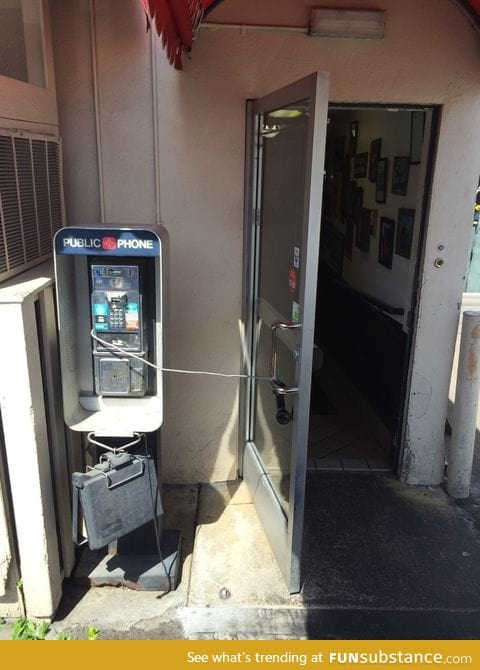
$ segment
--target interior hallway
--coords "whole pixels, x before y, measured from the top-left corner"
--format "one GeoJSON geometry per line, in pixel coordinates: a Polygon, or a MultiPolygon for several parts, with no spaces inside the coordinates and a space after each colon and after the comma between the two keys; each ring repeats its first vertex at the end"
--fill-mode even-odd
{"type": "Polygon", "coordinates": [[[308,460],[308,471],[381,472],[387,473],[391,472],[388,454],[388,437],[386,429],[382,429],[380,423],[355,389],[334,365],[326,361],[313,375],[311,401],[308,460]]]}

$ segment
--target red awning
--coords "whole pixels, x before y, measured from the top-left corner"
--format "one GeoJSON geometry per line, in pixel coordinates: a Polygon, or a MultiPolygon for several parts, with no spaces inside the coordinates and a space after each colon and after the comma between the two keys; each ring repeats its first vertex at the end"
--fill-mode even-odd
{"type": "Polygon", "coordinates": [[[217,4],[219,0],[141,0],[147,16],[147,24],[154,23],[158,35],[162,37],[162,43],[170,63],[177,69],[182,69],[182,51],[191,49],[194,33],[206,10],[217,4]]]}
{"type": "MultiPolygon", "coordinates": [[[[177,69],[182,69],[182,50],[190,51],[195,31],[206,13],[222,2],[222,0],[141,0],[147,16],[148,28],[153,22],[158,35],[162,37],[162,43],[171,64],[177,69]]],[[[471,16],[476,25],[480,27],[480,0],[455,0],[471,16]]]]}

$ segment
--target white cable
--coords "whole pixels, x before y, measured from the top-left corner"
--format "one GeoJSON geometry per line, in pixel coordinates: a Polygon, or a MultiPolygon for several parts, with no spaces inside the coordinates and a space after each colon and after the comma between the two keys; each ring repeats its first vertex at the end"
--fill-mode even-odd
{"type": "Polygon", "coordinates": [[[93,328],[90,333],[92,338],[93,339],[106,347],[117,351],[126,356],[136,359],[157,370],[162,372],[179,373],[183,374],[215,376],[227,378],[237,378],[254,379],[268,381],[272,381],[272,377],[262,376],[256,376],[244,374],[231,374],[207,371],[198,371],[179,369],[161,367],[149,361],[144,358],[126,350],[125,349],[114,344],[106,341],[96,335],[93,328]]]}

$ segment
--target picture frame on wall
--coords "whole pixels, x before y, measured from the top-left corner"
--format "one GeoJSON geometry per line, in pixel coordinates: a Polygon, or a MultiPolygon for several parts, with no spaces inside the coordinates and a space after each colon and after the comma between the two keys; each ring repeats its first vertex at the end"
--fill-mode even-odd
{"type": "Polygon", "coordinates": [[[415,215],[415,209],[399,208],[398,213],[398,217],[395,248],[395,253],[398,255],[408,259],[411,257],[411,252],[415,215]]]}
{"type": "Polygon", "coordinates": [[[379,249],[378,258],[378,262],[388,269],[391,269],[393,264],[395,224],[395,220],[385,217],[381,217],[380,224],[379,249]]]}
{"type": "Polygon", "coordinates": [[[369,152],[363,152],[354,156],[353,165],[353,177],[354,179],[367,177],[368,161],[369,152]]]}
{"type": "Polygon", "coordinates": [[[405,196],[407,194],[409,177],[410,157],[401,156],[403,157],[395,157],[393,161],[392,176],[391,191],[393,194],[405,196]]]}
{"type": "Polygon", "coordinates": [[[348,152],[350,156],[354,156],[356,154],[358,134],[359,130],[359,125],[358,121],[353,121],[350,123],[349,144],[349,148],[348,152]]]}
{"type": "Polygon", "coordinates": [[[411,111],[411,123],[410,146],[410,165],[420,164],[422,155],[423,144],[425,123],[425,111],[411,111]]]}
{"type": "Polygon", "coordinates": [[[385,203],[387,198],[387,187],[388,165],[388,158],[383,158],[378,160],[377,165],[376,183],[375,194],[375,201],[378,203],[385,203]]]}
{"type": "Polygon", "coordinates": [[[382,138],[377,138],[371,141],[370,148],[370,152],[369,173],[368,171],[369,180],[372,184],[376,182],[377,174],[377,165],[381,155],[382,142],[382,138]]]}

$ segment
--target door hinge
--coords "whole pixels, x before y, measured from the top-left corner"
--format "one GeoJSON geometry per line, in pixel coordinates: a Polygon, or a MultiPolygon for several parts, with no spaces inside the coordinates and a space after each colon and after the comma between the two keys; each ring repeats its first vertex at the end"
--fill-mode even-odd
{"type": "Polygon", "coordinates": [[[254,218],[255,222],[255,226],[260,226],[261,220],[261,211],[258,209],[256,209],[255,212],[255,216],[254,218]]]}

